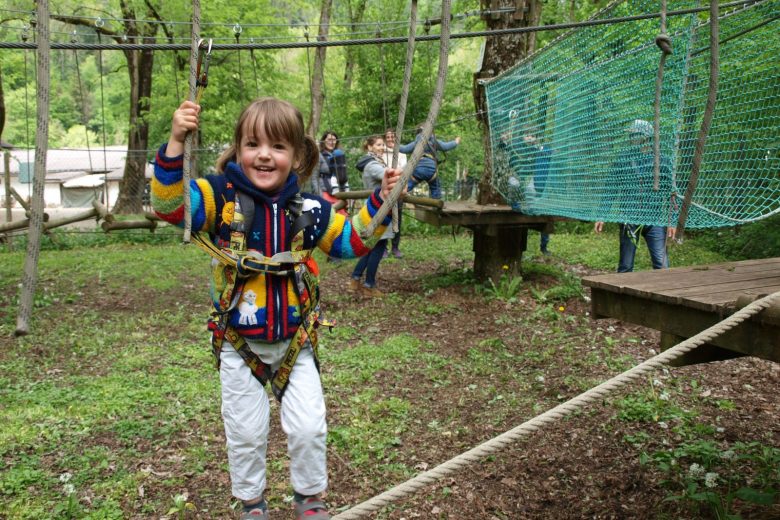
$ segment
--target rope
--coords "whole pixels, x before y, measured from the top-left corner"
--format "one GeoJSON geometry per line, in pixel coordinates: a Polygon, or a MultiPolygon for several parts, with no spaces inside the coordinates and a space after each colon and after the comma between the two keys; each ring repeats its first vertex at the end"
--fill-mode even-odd
{"type": "MultiPolygon", "coordinates": [[[[81,78],[79,62],[77,50],[74,48],[74,57],[77,79],[80,102],[82,110],[82,122],[85,127],[85,135],[90,173],[94,170],[91,157],[91,151],[89,137],[87,109],[83,90],[83,86],[81,78]]],[[[77,41],[75,29],[73,32],[72,42],[77,41]]]]}
{"type": "Polygon", "coordinates": [[[34,297],[38,274],[38,264],[44,221],[44,195],[49,129],[50,60],[48,0],[38,0],[36,29],[37,35],[37,122],[35,164],[28,239],[19,304],[15,333],[16,337],[28,334],[34,301],[34,297]]]}
{"type": "MultiPolygon", "coordinates": [[[[29,92],[28,69],[28,53],[24,51],[24,67],[25,89],[24,95],[25,117],[25,136],[26,160],[29,170],[30,160],[30,139],[29,120],[30,122],[29,113],[29,92]]],[[[26,42],[28,38],[28,34],[26,30],[22,35],[23,42],[26,42]]]]}
{"type": "MultiPolygon", "coordinates": [[[[660,13],[648,13],[646,14],[567,23],[465,32],[448,35],[448,39],[475,38],[572,29],[583,27],[617,24],[659,18],[660,13]]],[[[341,40],[322,40],[306,42],[221,44],[213,44],[213,50],[262,49],[289,49],[313,47],[333,47],[363,45],[372,45],[380,43],[391,44],[402,44],[407,42],[407,37],[384,37],[379,40],[372,38],[341,40]]],[[[99,45],[84,43],[75,44],[63,43],[51,43],[51,49],[65,49],[96,50],[100,48],[108,50],[190,50],[190,44],[148,44],[138,43],[104,44],[99,45]]],[[[710,10],[712,6],[677,10],[668,12],[667,16],[682,16],[710,10]]],[[[719,9],[759,4],[761,0],[739,0],[715,6],[719,9]]],[[[33,44],[14,42],[0,42],[0,48],[17,49],[35,49],[33,44]]],[[[440,39],[442,35],[430,34],[417,37],[417,41],[435,41],[440,39]]]]}
{"type": "MultiPolygon", "coordinates": [[[[190,180],[192,176],[193,165],[192,150],[195,132],[187,132],[185,140],[183,163],[183,190],[184,224],[183,243],[188,244],[191,240],[191,217],[190,180]]],[[[192,33],[190,50],[189,101],[196,101],[198,73],[198,57],[200,42],[200,0],[192,0],[192,33]]]]}
{"type": "Polygon", "coordinates": [[[694,336],[591,389],[506,432],[407,481],[334,517],[343,520],[363,518],[369,513],[377,511],[388,504],[409,496],[420,489],[440,480],[469,465],[480,462],[486,457],[502,450],[522,437],[535,432],[547,425],[565,417],[589,404],[601,401],[612,392],[649,373],[668,364],[701,345],[709,342],[768,307],[776,300],[780,301],[780,291],[760,299],[738,311],[729,317],[694,336]]]}
{"type": "Polygon", "coordinates": [[[654,191],[658,191],[660,183],[660,127],[661,95],[663,83],[664,69],[665,63],[668,55],[672,54],[672,42],[667,33],[667,0],[661,0],[660,34],[656,37],[655,42],[662,51],[656,80],[655,93],[654,116],[654,180],[653,187],[654,191]]]}
{"type": "MultiPolygon", "coordinates": [[[[259,79],[258,81],[257,65],[256,56],[255,58],[254,50],[250,48],[249,50],[250,54],[250,57],[252,61],[253,74],[256,92],[255,96],[258,97],[260,96],[259,79]]],[[[255,41],[250,37],[250,43],[253,43],[255,41]]]]}
{"type": "Polygon", "coordinates": [[[406,188],[407,183],[422,155],[433,132],[433,128],[442,103],[447,74],[450,30],[450,0],[442,0],[442,16],[440,38],[439,66],[436,86],[427,118],[423,125],[419,140],[409,160],[405,166],[401,178],[395,186],[389,196],[378,210],[363,232],[363,237],[369,237],[373,235],[374,231],[396,204],[401,194],[406,188]]]}
{"type": "Polygon", "coordinates": [[[393,152],[392,165],[393,169],[397,167],[399,154],[399,147],[401,142],[405,120],[412,73],[415,48],[417,17],[417,8],[418,4],[417,0],[412,0],[410,11],[410,22],[405,65],[402,90],[399,105],[399,112],[396,130],[396,145],[393,152]]]}
{"type": "Polygon", "coordinates": [[[717,100],[719,73],[719,27],[717,2],[711,2],[710,7],[710,74],[708,95],[698,137],[695,145],[690,176],[678,218],[676,239],[681,242],[683,238],[684,230],[693,195],[697,185],[701,163],[717,100]]]}
{"type": "MultiPolygon", "coordinates": [[[[389,125],[389,121],[387,107],[387,87],[385,69],[385,59],[383,49],[381,42],[378,46],[378,52],[380,60],[380,67],[381,83],[383,91],[382,94],[383,126],[386,129],[389,125]]],[[[377,27],[376,35],[377,39],[381,38],[381,31],[379,27],[377,27]]]]}
{"type": "MultiPolygon", "coordinates": [[[[403,126],[404,126],[411,80],[415,47],[415,42],[417,19],[417,0],[412,0],[410,10],[410,21],[403,81],[401,97],[399,103],[399,111],[395,134],[396,138],[391,164],[391,168],[397,168],[399,155],[399,148],[402,141],[403,126]]],[[[393,206],[392,213],[392,228],[395,234],[400,232],[399,223],[399,212],[404,203],[393,206]]]]}

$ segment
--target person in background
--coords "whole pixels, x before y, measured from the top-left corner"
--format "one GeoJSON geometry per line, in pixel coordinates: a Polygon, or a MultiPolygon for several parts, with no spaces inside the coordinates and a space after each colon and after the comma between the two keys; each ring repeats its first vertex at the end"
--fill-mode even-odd
{"type": "MultiPolygon", "coordinates": [[[[387,250],[387,240],[393,237],[392,227],[388,226],[381,238],[367,255],[360,259],[354,269],[348,286],[349,290],[371,298],[380,297],[384,295],[376,286],[376,276],[379,265],[387,250]],[[365,280],[361,285],[361,280],[365,272],[365,280]]],[[[374,190],[382,183],[387,167],[384,161],[385,145],[382,135],[369,136],[363,146],[366,154],[357,161],[357,168],[362,174],[364,189],[374,190]]]]}
{"type": "MultiPolygon", "coordinates": [[[[533,196],[541,197],[545,189],[551,158],[552,152],[551,148],[540,143],[536,136],[530,134],[523,136],[524,143],[533,150],[532,157],[533,155],[533,196]]],[[[540,234],[540,252],[547,257],[551,254],[548,248],[550,239],[550,235],[542,231],[540,234]]]]}
{"type": "Polygon", "coordinates": [[[337,134],[331,130],[327,130],[323,134],[320,141],[320,153],[327,164],[329,169],[329,174],[321,175],[326,194],[332,195],[338,186],[338,192],[349,191],[346,161],[346,156],[343,150],[339,146],[339,138],[337,134]]]}
{"type": "MultiPolygon", "coordinates": [[[[387,166],[393,166],[393,154],[397,143],[395,129],[389,128],[385,130],[384,138],[385,148],[384,159],[387,166]]],[[[397,220],[398,230],[391,239],[391,252],[394,257],[399,259],[403,257],[400,247],[403,201],[398,202],[397,220]]],[[[398,152],[398,161],[396,167],[399,169],[403,169],[407,162],[406,154],[398,152]]],[[[387,249],[383,255],[387,258],[387,249]]]]}
{"type": "MultiPolygon", "coordinates": [[[[653,125],[648,121],[637,119],[628,125],[626,131],[629,142],[628,148],[620,154],[613,166],[607,179],[607,185],[610,190],[601,201],[600,214],[609,214],[615,204],[618,214],[626,214],[637,209],[647,210],[650,214],[657,211],[665,212],[665,207],[670,199],[673,188],[670,162],[662,155],[660,163],[660,185],[657,191],[653,190],[654,178],[654,155],[652,147],[652,141],[654,133],[653,125]]],[[[636,252],[640,238],[644,238],[649,252],[653,269],[669,268],[669,262],[666,246],[666,238],[675,239],[676,228],[647,223],[621,223],[619,227],[620,233],[620,242],[619,259],[617,272],[621,273],[633,271],[636,252]]],[[[604,221],[596,221],[594,227],[595,233],[602,233],[604,221]]]]}
{"type": "MultiPolygon", "coordinates": [[[[437,199],[442,199],[442,194],[440,182],[438,176],[438,168],[440,161],[438,151],[445,152],[450,151],[457,147],[462,139],[458,136],[452,141],[440,141],[432,134],[425,146],[423,155],[415,168],[407,188],[410,192],[418,183],[427,182],[430,192],[430,198],[437,199]]],[[[420,139],[422,135],[422,128],[418,128],[415,140],[405,145],[399,147],[400,152],[407,154],[412,153],[420,139]]]]}

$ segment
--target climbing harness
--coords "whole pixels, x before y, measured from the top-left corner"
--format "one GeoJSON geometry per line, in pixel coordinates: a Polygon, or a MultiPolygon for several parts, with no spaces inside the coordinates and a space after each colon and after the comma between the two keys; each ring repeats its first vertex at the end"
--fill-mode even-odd
{"type": "Polygon", "coordinates": [[[192,233],[193,241],[214,258],[214,273],[215,290],[221,287],[216,304],[217,308],[209,322],[209,328],[212,332],[212,349],[218,369],[223,342],[226,338],[249,367],[254,377],[264,386],[270,382],[275,397],[281,402],[298,355],[308,342],[311,346],[316,367],[319,371],[318,340],[316,329],[321,325],[332,327],[334,323],[320,319],[319,290],[316,265],[312,257],[312,249],[303,249],[304,229],[314,223],[314,216],[309,212],[303,212],[303,199],[299,193],[288,203],[287,214],[291,221],[292,250],[278,253],[270,257],[246,249],[246,235],[250,230],[254,214],[254,202],[248,195],[237,191],[234,203],[234,218],[230,225],[230,239],[228,248],[217,247],[208,237],[198,232],[192,233]],[[237,304],[243,290],[244,282],[250,277],[264,274],[293,277],[300,304],[302,320],[290,342],[279,368],[276,372],[256,354],[252,351],[246,339],[233,327],[228,324],[228,314],[237,304]]]}

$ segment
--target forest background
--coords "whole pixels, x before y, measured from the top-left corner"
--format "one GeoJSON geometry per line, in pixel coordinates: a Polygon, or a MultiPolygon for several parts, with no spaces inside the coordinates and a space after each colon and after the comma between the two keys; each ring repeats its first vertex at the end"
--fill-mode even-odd
{"type": "MultiPolygon", "coordinates": [[[[80,148],[128,144],[131,96],[127,57],[120,51],[74,50],[52,50],[49,148],[80,148]]],[[[363,138],[397,124],[406,50],[405,44],[328,46],[324,69],[324,104],[317,134],[329,128],[339,133],[352,165],[358,159],[363,138]]],[[[209,85],[202,98],[203,113],[200,141],[202,148],[217,150],[229,142],[236,116],[249,100],[260,95],[279,96],[296,104],[308,119],[311,108],[310,90],[316,50],[306,49],[214,51],[209,72],[209,85]]],[[[135,27],[139,35],[124,41],[154,43],[189,43],[191,3],[183,1],[152,2],[83,2],[61,1],[52,3],[51,42],[116,43],[96,30],[97,25],[121,38],[135,27]]],[[[202,36],[218,43],[303,42],[316,39],[323,4],[293,0],[289,1],[230,2],[215,1],[202,4],[202,36]]],[[[483,38],[464,38],[451,41],[447,85],[435,132],[444,139],[463,137],[455,159],[471,172],[480,172],[484,161],[484,151],[472,93],[473,80],[483,38]]],[[[0,73],[7,120],[0,137],[18,148],[34,148],[36,82],[33,50],[12,49],[0,51],[0,73]]],[[[328,40],[343,40],[408,36],[410,2],[399,0],[350,0],[332,2],[328,40]]],[[[188,94],[189,55],[188,51],[156,51],[153,57],[151,94],[144,119],[149,125],[149,159],[158,144],[166,141],[172,112],[188,94]]],[[[406,142],[411,141],[415,125],[423,122],[431,102],[438,64],[438,41],[417,42],[406,120],[406,142]]],[[[0,41],[33,41],[33,2],[11,1],[0,12],[0,41]]],[[[585,19],[607,2],[573,0],[544,2],[541,21],[546,24],[585,19]]],[[[475,0],[453,1],[452,33],[485,29],[480,3],[475,0]]],[[[439,32],[440,2],[420,1],[418,9],[418,35],[439,32]]],[[[537,35],[537,47],[546,44],[561,32],[544,32],[537,35]]],[[[444,175],[454,176],[455,161],[451,161],[444,175]]],[[[356,169],[350,168],[356,184],[360,185],[356,169]]],[[[206,160],[200,168],[209,167],[214,161],[206,160]]]]}

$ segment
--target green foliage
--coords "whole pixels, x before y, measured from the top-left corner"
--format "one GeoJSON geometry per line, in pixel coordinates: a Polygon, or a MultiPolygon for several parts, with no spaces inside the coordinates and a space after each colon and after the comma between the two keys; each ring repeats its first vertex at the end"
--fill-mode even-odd
{"type": "Polygon", "coordinates": [[[497,284],[492,279],[488,279],[489,287],[484,288],[487,294],[494,298],[510,302],[514,301],[522,286],[523,278],[520,276],[512,276],[508,274],[508,266],[503,266],[504,271],[501,275],[497,284]]]}

